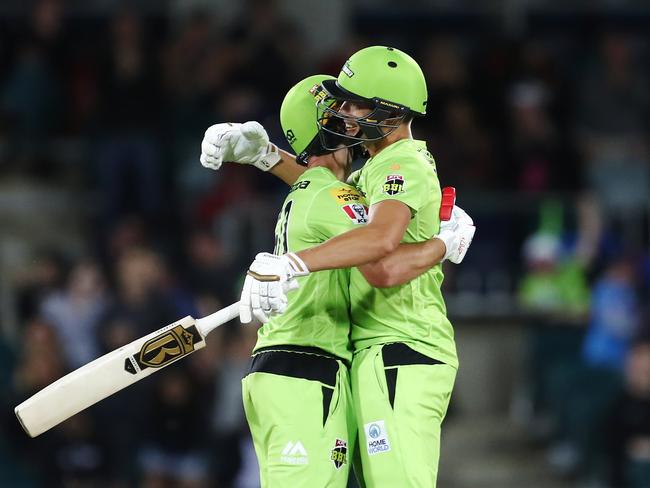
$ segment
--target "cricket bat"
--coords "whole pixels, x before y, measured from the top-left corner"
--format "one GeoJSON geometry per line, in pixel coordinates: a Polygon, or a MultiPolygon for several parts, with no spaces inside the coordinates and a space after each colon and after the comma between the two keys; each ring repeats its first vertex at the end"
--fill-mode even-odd
{"type": "Polygon", "coordinates": [[[239,315],[239,301],[203,318],[195,319],[188,316],[106,354],[75,370],[46,387],[16,407],[15,413],[26,433],[32,438],[39,435],[94,404],[205,346],[205,338],[211,331],[239,315]]]}

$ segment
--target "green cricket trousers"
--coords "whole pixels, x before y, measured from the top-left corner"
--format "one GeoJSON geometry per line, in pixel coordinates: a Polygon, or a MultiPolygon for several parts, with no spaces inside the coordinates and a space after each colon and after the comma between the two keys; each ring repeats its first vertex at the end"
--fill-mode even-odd
{"type": "Polygon", "coordinates": [[[351,374],[354,409],[357,421],[359,440],[358,448],[362,467],[363,483],[368,488],[434,488],[436,484],[439,457],[441,425],[447,410],[456,375],[455,368],[422,354],[403,342],[376,345],[357,351],[353,359],[351,374]]]}
{"type": "Polygon", "coordinates": [[[261,488],[297,488],[346,487],[351,463],[350,456],[355,447],[356,437],[356,425],[354,421],[348,368],[342,360],[316,348],[284,345],[268,347],[257,351],[253,356],[249,372],[242,382],[243,402],[260,468],[261,488]]]}

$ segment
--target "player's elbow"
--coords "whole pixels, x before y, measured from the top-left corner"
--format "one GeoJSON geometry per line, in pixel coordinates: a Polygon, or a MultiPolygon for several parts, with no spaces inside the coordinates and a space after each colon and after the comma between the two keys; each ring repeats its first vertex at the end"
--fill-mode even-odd
{"type": "Polygon", "coordinates": [[[379,288],[383,288],[395,286],[395,281],[387,266],[383,262],[372,263],[372,266],[364,270],[363,273],[366,280],[372,287],[379,288]]]}
{"type": "Polygon", "coordinates": [[[395,239],[390,235],[384,234],[380,234],[376,242],[378,248],[378,252],[380,255],[380,259],[388,255],[396,250],[400,243],[399,239],[395,239]]]}
{"type": "Polygon", "coordinates": [[[380,273],[373,275],[372,279],[368,281],[370,285],[376,288],[387,288],[396,286],[398,283],[394,276],[388,272],[380,273]]]}

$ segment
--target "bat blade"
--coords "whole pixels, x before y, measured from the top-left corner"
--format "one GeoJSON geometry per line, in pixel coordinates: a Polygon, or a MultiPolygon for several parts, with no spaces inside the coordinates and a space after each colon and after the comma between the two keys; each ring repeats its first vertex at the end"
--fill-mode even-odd
{"type": "Polygon", "coordinates": [[[212,329],[235,318],[238,313],[238,304],[233,304],[205,318],[196,320],[188,316],[94,360],[61,378],[35,394],[16,407],[14,411],[26,433],[31,437],[35,437],[100,401],[199,349],[205,347],[205,337],[212,329]]]}

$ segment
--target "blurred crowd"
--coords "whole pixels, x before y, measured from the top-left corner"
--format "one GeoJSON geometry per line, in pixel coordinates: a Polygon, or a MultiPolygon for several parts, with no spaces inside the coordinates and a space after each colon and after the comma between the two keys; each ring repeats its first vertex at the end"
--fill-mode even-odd
{"type": "MultiPolygon", "coordinates": [[[[200,10],[180,16],[142,14],[126,7],[101,16],[71,16],[62,0],[39,0],[22,16],[0,17],[0,193],[18,182],[64,189],[75,197],[70,210],[80,229],[71,248],[26,241],[26,258],[17,271],[0,260],[5,277],[10,272],[15,325],[0,324],[0,388],[3,392],[0,446],[0,471],[12,477],[7,485],[124,486],[258,486],[257,467],[243,416],[239,388],[255,338],[256,328],[229,324],[212,333],[207,350],[118,394],[34,441],[22,434],[10,408],[68,371],[185,315],[203,316],[236,300],[245,267],[256,251],[271,248],[274,221],[284,185],[253,169],[228,164],[215,175],[198,164],[199,146],[204,130],[215,122],[259,120],[275,142],[284,147],[277,112],[285,91],[302,77],[318,72],[336,74],[348,55],[365,44],[392,43],[412,54],[422,64],[429,87],[429,116],[415,123],[415,136],[427,140],[443,184],[457,187],[460,203],[476,220],[479,232],[462,270],[448,269],[446,284],[451,315],[506,315],[520,317],[527,331],[526,382],[513,396],[514,414],[529,427],[530,438],[547,449],[549,466],[561,477],[591,480],[604,486],[646,488],[650,481],[650,94],[648,38],[621,27],[530,32],[515,38],[471,31],[363,33],[364,20],[350,11],[352,28],[336,49],[318,57],[311,54],[305,32],[272,1],[248,0],[241,16],[227,23],[200,10]]],[[[49,234],[60,233],[57,222],[48,219],[48,201],[41,200],[39,213],[49,234]]]]}

